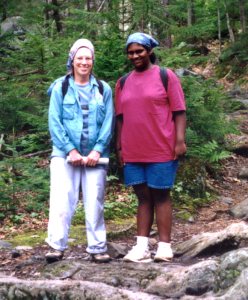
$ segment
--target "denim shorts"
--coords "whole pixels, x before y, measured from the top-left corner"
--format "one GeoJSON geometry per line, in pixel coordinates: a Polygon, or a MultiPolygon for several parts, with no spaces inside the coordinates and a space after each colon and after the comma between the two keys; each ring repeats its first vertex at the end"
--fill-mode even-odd
{"type": "Polygon", "coordinates": [[[125,163],[124,168],[124,181],[126,186],[131,186],[139,184],[146,183],[148,187],[159,189],[169,189],[173,187],[175,181],[178,164],[178,160],[173,160],[168,162],[150,163],[125,163]]]}

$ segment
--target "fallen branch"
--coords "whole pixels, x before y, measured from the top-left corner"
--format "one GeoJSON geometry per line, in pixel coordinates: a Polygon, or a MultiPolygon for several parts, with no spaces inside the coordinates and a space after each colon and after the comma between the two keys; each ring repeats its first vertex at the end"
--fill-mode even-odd
{"type": "Polygon", "coordinates": [[[29,158],[41,155],[47,154],[51,152],[50,148],[49,150],[44,150],[33,153],[22,155],[23,158],[29,158]]]}
{"type": "MultiPolygon", "coordinates": [[[[36,70],[34,70],[22,73],[9,75],[12,76],[10,77],[15,76],[13,77],[23,76],[31,74],[35,74],[40,72],[40,70],[38,69],[36,70]]],[[[4,77],[0,78],[0,81],[8,80],[9,78],[9,76],[8,77],[4,77]]]]}

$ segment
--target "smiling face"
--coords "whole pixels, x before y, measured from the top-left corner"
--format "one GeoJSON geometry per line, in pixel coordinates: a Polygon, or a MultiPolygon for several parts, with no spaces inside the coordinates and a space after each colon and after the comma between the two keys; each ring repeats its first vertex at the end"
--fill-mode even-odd
{"type": "Polygon", "coordinates": [[[93,65],[93,58],[92,53],[88,48],[82,47],[84,48],[79,48],[73,60],[73,69],[74,77],[76,82],[81,83],[89,80],[90,75],[92,71],[93,65]]]}
{"type": "Polygon", "coordinates": [[[142,71],[146,70],[150,68],[152,64],[150,60],[151,49],[150,51],[149,51],[141,45],[137,43],[133,43],[129,45],[127,51],[127,56],[129,60],[130,60],[134,67],[137,71],[142,71]]]}

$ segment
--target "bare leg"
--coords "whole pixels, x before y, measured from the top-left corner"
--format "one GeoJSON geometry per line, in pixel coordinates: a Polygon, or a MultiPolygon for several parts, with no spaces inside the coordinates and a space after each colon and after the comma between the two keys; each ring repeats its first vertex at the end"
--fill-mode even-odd
{"type": "Polygon", "coordinates": [[[135,193],[138,199],[138,203],[137,222],[137,235],[140,236],[144,236],[149,237],[152,224],[153,224],[154,216],[154,204],[153,202],[150,188],[145,184],[141,184],[133,186],[135,193]]]}
{"type": "Polygon", "coordinates": [[[162,242],[170,243],[171,236],[172,218],[172,207],[170,195],[170,190],[151,189],[152,197],[153,197],[153,201],[155,205],[156,221],[158,229],[159,237],[159,241],[162,242]]]}

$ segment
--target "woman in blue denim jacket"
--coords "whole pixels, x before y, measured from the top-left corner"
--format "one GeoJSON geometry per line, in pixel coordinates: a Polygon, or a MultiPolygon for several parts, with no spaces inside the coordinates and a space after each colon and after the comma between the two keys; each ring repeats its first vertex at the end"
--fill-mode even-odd
{"type": "Polygon", "coordinates": [[[66,94],[62,94],[62,83],[66,77],[58,78],[51,86],[49,90],[50,95],[49,118],[49,129],[53,145],[50,168],[50,205],[47,242],[52,249],[45,255],[48,262],[56,261],[62,258],[67,245],[70,226],[79,198],[80,190],[83,198],[88,246],[86,250],[94,261],[101,262],[106,262],[110,260],[106,245],[106,232],[104,218],[104,199],[107,169],[106,165],[99,164],[99,158],[109,158],[110,142],[112,135],[114,113],[111,88],[106,82],[101,81],[103,92],[99,92],[99,82],[92,74],[94,59],[94,47],[88,39],[78,39],[70,49],[67,65],[69,72],[68,88],[66,94]]]}

